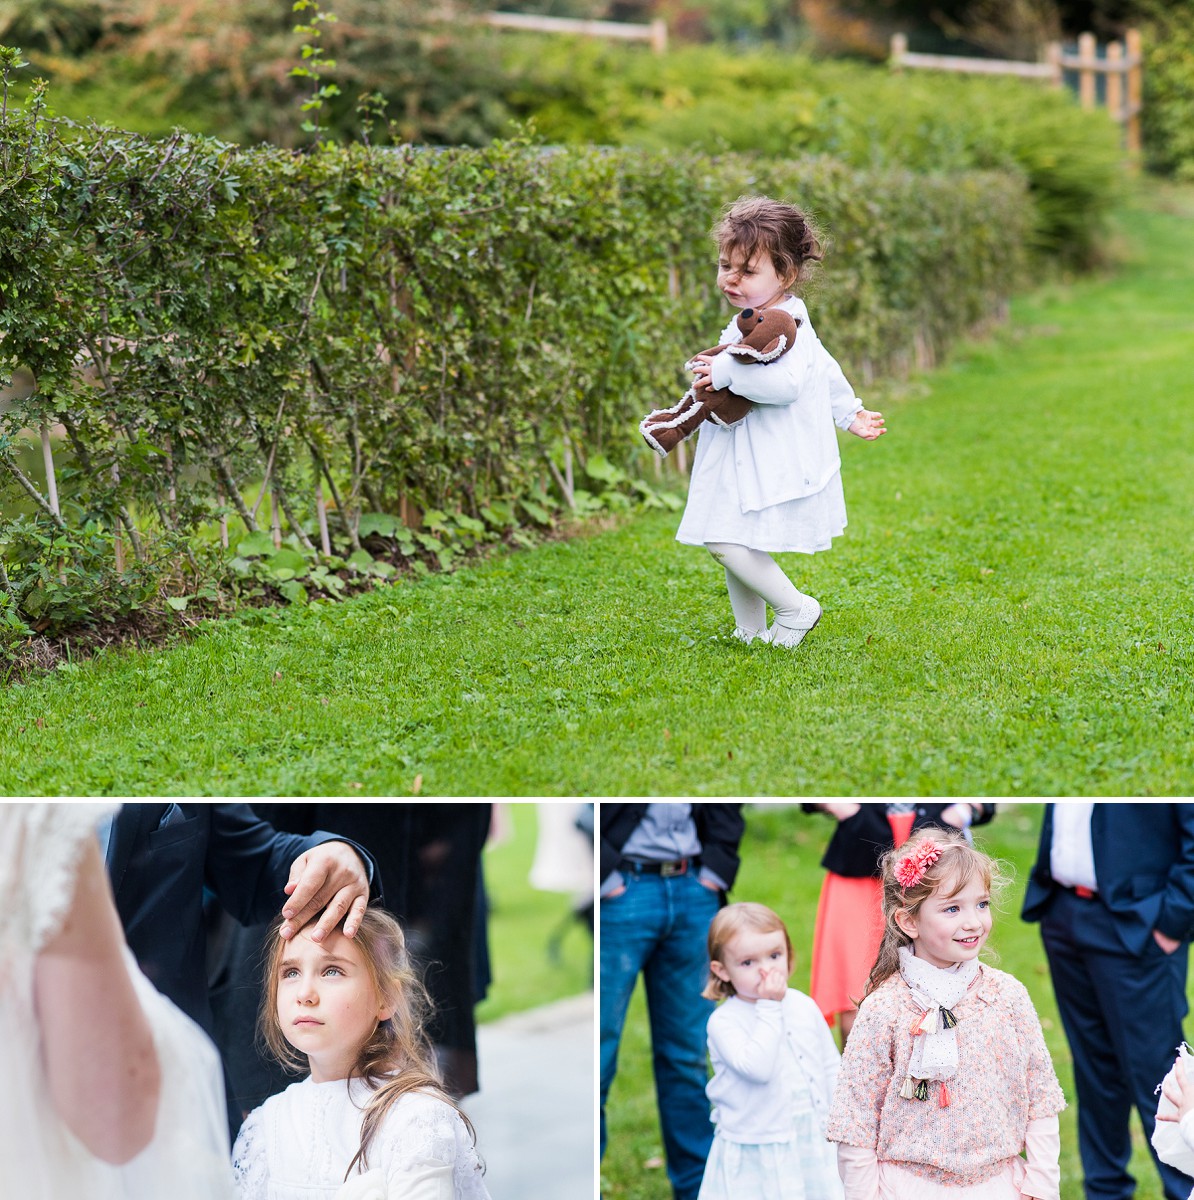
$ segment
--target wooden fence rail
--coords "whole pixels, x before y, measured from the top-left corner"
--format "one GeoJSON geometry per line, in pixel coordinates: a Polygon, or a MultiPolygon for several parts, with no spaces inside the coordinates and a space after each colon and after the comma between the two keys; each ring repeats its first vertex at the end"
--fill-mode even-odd
{"type": "Polygon", "coordinates": [[[584,19],[563,18],[520,13],[488,12],[481,18],[485,23],[495,26],[533,31],[619,39],[648,41],[654,53],[662,53],[666,50],[668,34],[666,21],[660,19],[653,20],[648,24],[642,24],[584,19]]]}
{"type": "Polygon", "coordinates": [[[890,65],[895,69],[920,68],[979,74],[999,74],[1040,79],[1055,87],[1062,87],[1066,70],[1077,71],[1079,102],[1084,109],[1093,109],[1098,103],[1098,75],[1104,76],[1103,102],[1109,113],[1123,128],[1126,149],[1133,154],[1140,150],[1140,114],[1142,110],[1142,69],[1143,59],[1140,32],[1129,28],[1123,42],[1111,42],[1106,47],[1105,56],[1099,56],[1095,34],[1080,34],[1077,54],[1066,54],[1058,41],[1047,44],[1039,62],[1027,62],[915,53],[908,52],[906,35],[894,34],[891,40],[890,65]]]}

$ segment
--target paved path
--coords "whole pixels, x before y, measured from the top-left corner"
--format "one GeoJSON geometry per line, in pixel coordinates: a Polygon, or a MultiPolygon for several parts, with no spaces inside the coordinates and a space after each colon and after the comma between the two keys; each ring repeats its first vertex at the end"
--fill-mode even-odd
{"type": "Polygon", "coordinates": [[[478,1150],[487,1164],[487,1185],[494,1200],[592,1200],[596,1193],[595,1170],[594,996],[591,992],[479,1026],[477,1037],[481,1090],[462,1105],[478,1129],[478,1150]]]}

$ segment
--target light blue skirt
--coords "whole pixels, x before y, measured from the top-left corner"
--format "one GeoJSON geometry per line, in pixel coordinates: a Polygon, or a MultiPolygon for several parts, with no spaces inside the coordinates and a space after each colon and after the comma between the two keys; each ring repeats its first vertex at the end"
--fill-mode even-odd
{"type": "Polygon", "coordinates": [[[707,1162],[698,1200],[843,1200],[844,1194],[837,1168],[835,1146],[824,1139],[815,1116],[810,1112],[794,1118],[793,1136],[786,1142],[755,1144],[734,1143],[715,1135],[707,1162]]]}

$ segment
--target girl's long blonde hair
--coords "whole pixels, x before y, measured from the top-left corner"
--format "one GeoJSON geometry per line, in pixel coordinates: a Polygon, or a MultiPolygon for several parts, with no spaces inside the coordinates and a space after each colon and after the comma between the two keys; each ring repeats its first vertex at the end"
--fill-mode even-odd
{"type": "Polygon", "coordinates": [[[897,912],[915,917],[925,902],[940,889],[948,888],[947,896],[956,895],[977,877],[989,893],[997,891],[1003,880],[999,864],[969,843],[961,833],[930,827],[919,831],[899,847],[887,852],[880,861],[882,893],[883,934],[876,960],[868,979],[863,998],[869,995],[900,969],[898,951],[900,946],[912,945],[912,939],[900,928],[895,919],[897,912]],[[895,874],[899,865],[927,845],[936,845],[941,851],[935,863],[926,868],[919,882],[908,888],[903,887],[895,874]]]}
{"type": "MultiPolygon", "coordinates": [[[[425,1026],[432,1008],[430,998],[410,958],[403,929],[391,914],[378,907],[368,907],[353,940],[360,952],[383,1009],[392,1009],[391,1017],[379,1022],[359,1052],[349,1076],[363,1079],[373,1091],[363,1110],[360,1148],[345,1172],[346,1181],[358,1164],[362,1172],[368,1169],[368,1151],[389,1110],[404,1095],[415,1092],[428,1094],[452,1106],[459,1113],[475,1142],[475,1131],[468,1117],[446,1091],[425,1026]]],[[[258,1034],[271,1055],[288,1070],[299,1072],[307,1069],[307,1058],[287,1042],[277,1016],[279,969],[287,943],[277,934],[282,922],[280,917],[271,927],[265,964],[265,983],[258,1021],[258,1034]]]]}

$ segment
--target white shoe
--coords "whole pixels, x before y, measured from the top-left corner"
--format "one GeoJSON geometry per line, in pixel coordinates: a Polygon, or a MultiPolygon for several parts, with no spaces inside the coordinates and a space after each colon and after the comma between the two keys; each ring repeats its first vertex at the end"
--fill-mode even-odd
{"type": "Polygon", "coordinates": [[[774,645],[790,649],[797,648],[806,635],[819,622],[822,612],[821,605],[811,597],[805,596],[797,619],[797,624],[789,626],[776,622],[771,627],[769,641],[774,645]]]}

